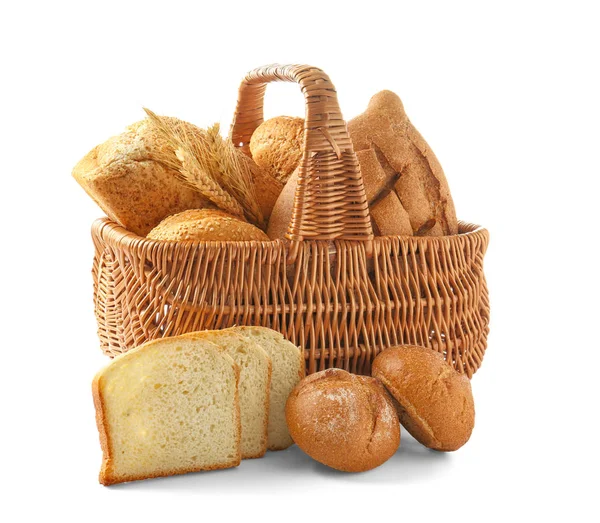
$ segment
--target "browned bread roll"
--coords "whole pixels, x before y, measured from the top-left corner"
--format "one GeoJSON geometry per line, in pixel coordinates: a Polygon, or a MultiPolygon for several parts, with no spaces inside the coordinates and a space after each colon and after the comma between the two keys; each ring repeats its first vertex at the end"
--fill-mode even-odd
{"type": "Polygon", "coordinates": [[[222,211],[213,209],[192,209],[167,217],[147,234],[147,238],[155,240],[167,240],[178,241],[185,240],[208,241],[248,241],[253,240],[270,241],[265,233],[256,227],[246,222],[240,220],[222,211]]]}
{"type": "Polygon", "coordinates": [[[280,116],[265,121],[254,131],[249,144],[252,157],[258,166],[270,175],[285,184],[292,173],[298,165],[302,156],[304,122],[303,118],[280,116]]]}
{"type": "Polygon", "coordinates": [[[357,472],[369,470],[383,464],[396,452],[400,442],[400,427],[392,401],[380,382],[373,378],[354,375],[340,369],[329,369],[309,376],[298,384],[288,398],[286,406],[286,419],[291,436],[299,447],[314,459],[328,466],[342,471],[357,472]]]}
{"type": "MultiPolygon", "coordinates": [[[[384,181],[378,183],[379,199],[386,195],[395,193],[406,212],[410,223],[411,231],[403,234],[437,236],[457,234],[458,228],[454,205],[444,173],[435,155],[426,142],[409,120],[399,97],[391,91],[382,91],[372,97],[366,111],[348,122],[348,129],[360,163],[366,186],[369,178],[377,179],[384,173],[384,181]]],[[[398,227],[405,229],[406,216],[398,213],[398,227]]]]}
{"type": "Polygon", "coordinates": [[[401,423],[415,439],[427,447],[442,451],[451,451],[456,450],[465,444],[471,435],[474,424],[474,405],[470,382],[466,375],[459,373],[447,363],[441,354],[424,347],[404,345],[387,349],[377,356],[372,365],[372,375],[382,382],[398,403],[398,412],[401,423]]]}
{"type": "MultiPolygon", "coordinates": [[[[113,137],[90,151],[73,169],[73,176],[84,189],[109,217],[133,233],[144,236],[165,217],[192,208],[213,207],[204,197],[180,180],[178,171],[169,167],[162,161],[157,161],[157,157],[173,156],[174,164],[176,161],[175,154],[151,122],[147,119],[131,125],[123,134],[113,137]]],[[[168,119],[185,128],[187,132],[192,134],[200,130],[191,124],[172,118],[168,119]]]]}
{"type": "Polygon", "coordinates": [[[271,240],[283,239],[288,228],[291,218],[298,176],[298,168],[292,174],[280,193],[272,210],[267,229],[267,234],[271,240]]]}

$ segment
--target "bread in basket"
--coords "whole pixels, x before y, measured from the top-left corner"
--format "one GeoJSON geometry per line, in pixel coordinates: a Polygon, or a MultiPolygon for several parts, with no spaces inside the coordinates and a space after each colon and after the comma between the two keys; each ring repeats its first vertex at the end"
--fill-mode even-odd
{"type": "Polygon", "coordinates": [[[231,132],[233,143],[247,153],[252,133],[263,120],[263,99],[268,82],[287,81],[299,83],[306,102],[303,157],[300,164],[292,217],[285,240],[240,242],[154,241],[136,235],[105,218],[94,222],[92,231],[96,251],[93,269],[95,310],[103,352],[113,356],[149,340],[204,329],[217,329],[237,325],[259,325],[273,328],[304,349],[308,374],[334,366],[359,374],[369,374],[372,359],[386,347],[401,344],[423,345],[444,354],[457,370],[470,376],[479,368],[485,351],[489,320],[489,301],[482,261],[489,241],[486,229],[459,221],[459,235],[436,237],[388,236],[374,237],[361,172],[338,102],[336,92],[328,76],[318,68],[302,65],[258,67],[243,79],[231,132]]]}

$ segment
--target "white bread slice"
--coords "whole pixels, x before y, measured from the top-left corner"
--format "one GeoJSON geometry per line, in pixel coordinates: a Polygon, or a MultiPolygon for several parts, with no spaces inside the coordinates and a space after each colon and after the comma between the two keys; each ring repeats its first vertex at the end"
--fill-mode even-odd
{"type": "Polygon", "coordinates": [[[105,485],[147,478],[237,466],[241,460],[240,434],[241,430],[238,392],[239,370],[231,357],[206,340],[196,340],[178,336],[149,342],[118,357],[96,375],[92,386],[97,421],[103,453],[103,462],[99,479],[105,485]]]}
{"type": "Polygon", "coordinates": [[[304,376],[304,359],[301,349],[288,341],[279,332],[263,327],[246,326],[231,328],[261,346],[270,357],[272,361],[272,372],[268,432],[268,450],[282,450],[292,445],[293,441],[288,431],[285,416],[285,405],[289,395],[296,385],[304,376]]]}
{"type": "Polygon", "coordinates": [[[240,370],[239,391],[239,396],[241,416],[241,451],[242,459],[257,458],[262,457],[267,449],[267,431],[269,415],[269,402],[272,366],[271,359],[259,345],[232,330],[228,329],[217,331],[200,331],[185,335],[195,339],[205,339],[215,344],[232,358],[240,370]]]}

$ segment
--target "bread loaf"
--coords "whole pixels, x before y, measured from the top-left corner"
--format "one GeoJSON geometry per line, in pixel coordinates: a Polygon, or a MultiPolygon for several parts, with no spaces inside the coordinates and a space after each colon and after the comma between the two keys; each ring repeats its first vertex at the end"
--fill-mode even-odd
{"type": "Polygon", "coordinates": [[[335,469],[350,472],[366,471],[381,465],[395,453],[400,443],[400,428],[397,415],[391,399],[380,382],[373,378],[353,375],[340,369],[329,369],[309,376],[300,382],[291,393],[286,406],[286,417],[291,436],[301,449],[316,460],[335,469]]]}
{"type": "Polygon", "coordinates": [[[409,216],[393,189],[388,176],[380,164],[373,149],[366,149],[356,153],[361,169],[367,198],[369,204],[371,223],[376,236],[398,235],[412,235],[412,229],[409,216]]]}
{"type": "Polygon", "coordinates": [[[269,220],[275,205],[284,186],[282,182],[273,177],[255,164],[251,158],[248,158],[254,182],[258,202],[262,213],[265,220],[269,220]]]}
{"type": "Polygon", "coordinates": [[[263,327],[246,326],[232,329],[260,345],[270,357],[272,362],[272,372],[268,429],[268,450],[282,450],[292,445],[293,441],[289,434],[285,418],[285,404],[290,393],[304,375],[304,362],[302,350],[284,338],[279,332],[263,327]]]}
{"type": "Polygon", "coordinates": [[[413,437],[427,447],[442,451],[453,451],[464,445],[470,437],[474,424],[474,405],[470,382],[466,375],[458,373],[452,366],[447,363],[441,354],[424,347],[405,345],[386,349],[375,358],[372,365],[372,375],[381,381],[397,401],[400,421],[413,437]]]}
{"type": "Polygon", "coordinates": [[[196,332],[184,335],[193,339],[203,339],[213,343],[232,358],[240,370],[239,388],[239,397],[241,417],[241,459],[257,458],[262,457],[267,449],[267,435],[271,378],[272,367],[270,358],[259,345],[230,329],[221,330],[196,332]]]}
{"type": "MultiPolygon", "coordinates": [[[[409,216],[393,189],[393,184],[389,184],[389,178],[379,163],[373,149],[356,152],[361,169],[367,198],[369,205],[371,222],[375,236],[398,235],[413,235],[409,216]]],[[[272,240],[284,238],[291,220],[295,194],[297,186],[298,169],[296,169],[282,190],[273,208],[268,225],[267,234],[272,240]]]]}
{"type": "Polygon", "coordinates": [[[370,177],[378,178],[380,174],[370,174],[376,171],[385,173],[385,178],[380,186],[383,195],[394,192],[408,215],[412,233],[416,235],[438,236],[457,234],[458,228],[454,205],[444,173],[435,155],[426,142],[409,120],[399,97],[391,91],[383,91],[373,96],[365,112],[348,122],[348,129],[361,166],[361,171],[366,182],[370,177]],[[374,155],[378,163],[372,162],[374,155]],[[364,162],[365,158],[369,158],[369,162],[364,162]],[[362,151],[369,151],[368,155],[362,151]]]}
{"type": "MultiPolygon", "coordinates": [[[[164,218],[168,216],[190,208],[214,207],[204,197],[180,180],[178,171],[156,159],[171,155],[176,162],[174,153],[152,123],[146,119],[131,125],[123,134],[113,137],[90,151],[73,169],[73,176],[84,189],[109,217],[133,233],[144,236],[164,218]]],[[[168,118],[175,125],[185,128],[186,132],[192,134],[199,131],[196,126],[173,118],[168,118]]]]}
{"type": "Polygon", "coordinates": [[[285,116],[279,116],[265,121],[259,125],[252,135],[249,145],[252,157],[258,166],[271,176],[284,184],[299,164],[302,157],[302,153],[304,126],[304,119],[285,116]]]}
{"type": "Polygon", "coordinates": [[[240,462],[240,414],[238,394],[239,371],[231,357],[208,341],[191,339],[179,336],[149,342],[116,358],[94,378],[92,389],[103,456],[100,482],[105,485],[154,477],[237,466],[240,462]]]}
{"type": "Polygon", "coordinates": [[[185,240],[208,241],[269,241],[268,235],[256,227],[219,210],[213,209],[194,209],[185,211],[166,218],[147,234],[147,238],[155,240],[165,240],[178,241],[185,240]]]}

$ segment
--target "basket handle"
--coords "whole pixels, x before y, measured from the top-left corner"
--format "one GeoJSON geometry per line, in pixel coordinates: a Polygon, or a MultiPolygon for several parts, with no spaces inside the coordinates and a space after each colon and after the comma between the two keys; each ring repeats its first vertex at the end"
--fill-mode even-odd
{"type": "Polygon", "coordinates": [[[299,166],[298,181],[291,220],[286,237],[291,240],[299,241],[307,239],[320,240],[358,240],[369,241],[373,239],[368,204],[358,161],[344,120],[339,107],[335,88],[329,78],[321,69],[305,65],[279,65],[275,64],[258,68],[248,73],[240,85],[237,105],[231,128],[231,138],[234,144],[249,155],[249,141],[254,131],[263,121],[263,104],[267,83],[275,81],[298,82],[305,98],[306,110],[304,130],[303,156],[299,166]]]}

